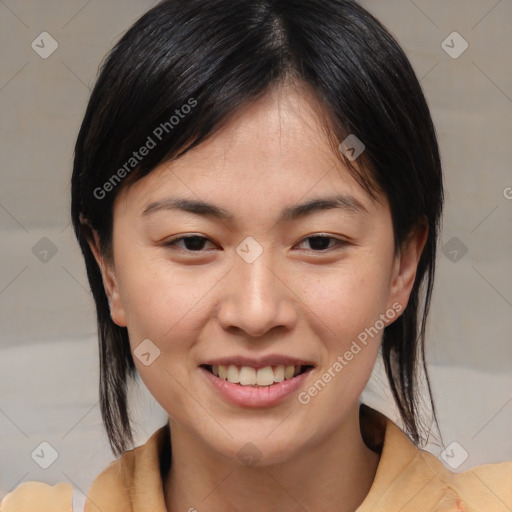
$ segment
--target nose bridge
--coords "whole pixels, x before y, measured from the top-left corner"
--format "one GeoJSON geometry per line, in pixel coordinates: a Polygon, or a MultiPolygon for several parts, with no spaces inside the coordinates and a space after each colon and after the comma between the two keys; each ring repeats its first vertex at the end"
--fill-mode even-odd
{"type": "Polygon", "coordinates": [[[281,281],[275,263],[275,258],[271,250],[259,249],[250,239],[245,246],[243,242],[238,248],[233,267],[229,277],[230,281],[227,292],[222,298],[219,313],[219,318],[224,328],[236,326],[252,336],[260,336],[274,327],[280,325],[285,325],[289,327],[294,317],[294,307],[291,299],[293,295],[281,281]]]}

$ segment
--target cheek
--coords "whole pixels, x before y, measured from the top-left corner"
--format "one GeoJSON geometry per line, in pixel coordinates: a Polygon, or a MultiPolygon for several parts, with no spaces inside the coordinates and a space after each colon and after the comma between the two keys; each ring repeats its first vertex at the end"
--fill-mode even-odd
{"type": "MultiPolygon", "coordinates": [[[[379,317],[386,312],[389,287],[389,270],[384,263],[376,262],[374,258],[366,260],[361,253],[361,259],[327,276],[305,279],[302,283],[307,306],[303,310],[311,309],[315,313],[311,317],[316,319],[309,322],[310,327],[316,325],[316,334],[322,342],[325,355],[322,359],[322,371],[300,397],[302,404],[309,404],[310,411],[332,411],[332,417],[341,418],[348,408],[359,398],[371,375],[379,351],[384,325],[379,317]]],[[[332,428],[333,423],[326,423],[323,428],[328,429],[332,428]]]]}
{"type": "Polygon", "coordinates": [[[122,284],[120,288],[121,301],[126,314],[128,331],[130,335],[130,340],[134,342],[139,339],[151,338],[160,343],[173,338],[173,331],[179,332],[181,338],[186,337],[184,331],[190,323],[190,319],[198,315],[203,305],[204,299],[208,292],[217,281],[207,274],[194,269],[174,266],[168,261],[163,258],[151,256],[142,250],[138,253],[133,251],[131,257],[124,259],[118,270],[122,284]]]}
{"type": "Polygon", "coordinates": [[[143,254],[138,256],[133,253],[133,258],[124,260],[118,271],[122,283],[121,298],[126,314],[129,341],[137,370],[143,382],[160,405],[167,411],[178,410],[188,411],[193,414],[180,383],[187,381],[190,368],[189,354],[202,326],[202,309],[204,305],[204,297],[216,282],[196,270],[196,273],[173,269],[169,262],[145,259],[143,254]],[[150,340],[157,348],[149,343],[149,352],[155,351],[158,356],[148,366],[136,354],[144,352],[137,347],[143,347],[144,340],[150,340]],[[198,280],[199,275],[205,277],[198,280]]]}
{"type": "Polygon", "coordinates": [[[362,330],[374,324],[379,315],[385,312],[389,291],[389,280],[388,269],[383,265],[373,262],[366,261],[361,257],[358,262],[321,276],[303,275],[300,282],[305,304],[324,322],[324,329],[331,331],[330,339],[334,336],[337,343],[341,340],[347,341],[357,336],[362,330]]]}

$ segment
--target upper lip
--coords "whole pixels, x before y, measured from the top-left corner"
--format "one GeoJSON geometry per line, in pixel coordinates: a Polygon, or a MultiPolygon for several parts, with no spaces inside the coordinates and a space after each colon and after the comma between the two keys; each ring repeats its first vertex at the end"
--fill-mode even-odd
{"type": "Polygon", "coordinates": [[[313,362],[303,359],[283,355],[272,354],[256,358],[247,357],[238,355],[212,359],[206,361],[200,364],[203,365],[222,365],[227,366],[231,365],[251,367],[257,369],[269,366],[276,366],[280,365],[289,366],[315,366],[313,362]]]}

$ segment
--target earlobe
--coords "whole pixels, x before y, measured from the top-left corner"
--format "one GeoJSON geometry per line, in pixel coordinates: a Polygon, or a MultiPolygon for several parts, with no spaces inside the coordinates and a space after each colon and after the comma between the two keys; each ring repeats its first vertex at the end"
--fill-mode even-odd
{"type": "Polygon", "coordinates": [[[427,240],[428,234],[428,225],[422,222],[414,231],[404,243],[394,263],[393,274],[390,292],[389,303],[392,304],[397,302],[402,305],[404,311],[406,307],[415,281],[419,261],[427,240]]]}
{"type": "Polygon", "coordinates": [[[99,237],[96,231],[91,230],[93,236],[88,239],[88,243],[97,263],[101,273],[104,288],[108,301],[112,320],[118,325],[122,327],[126,327],[126,321],[124,309],[121,302],[119,289],[119,285],[113,265],[114,264],[107,261],[102,253],[100,245],[99,237]]]}

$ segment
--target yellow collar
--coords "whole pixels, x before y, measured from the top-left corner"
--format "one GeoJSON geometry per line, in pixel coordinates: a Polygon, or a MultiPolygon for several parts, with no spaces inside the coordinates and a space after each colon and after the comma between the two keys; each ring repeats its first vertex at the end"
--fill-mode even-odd
{"type": "MultiPolygon", "coordinates": [[[[375,478],[369,492],[356,512],[410,512],[414,511],[463,512],[504,510],[512,505],[512,462],[480,466],[459,474],[452,473],[432,454],[416,447],[401,429],[392,421],[381,413],[361,403],[360,411],[361,429],[364,440],[371,449],[381,454],[375,478]],[[494,475],[493,490],[485,480],[486,475],[494,475]]],[[[89,490],[85,512],[166,512],[163,488],[164,469],[169,466],[170,454],[169,423],[155,432],[145,444],[124,453],[121,458],[111,463],[94,481],[89,490]]]]}

